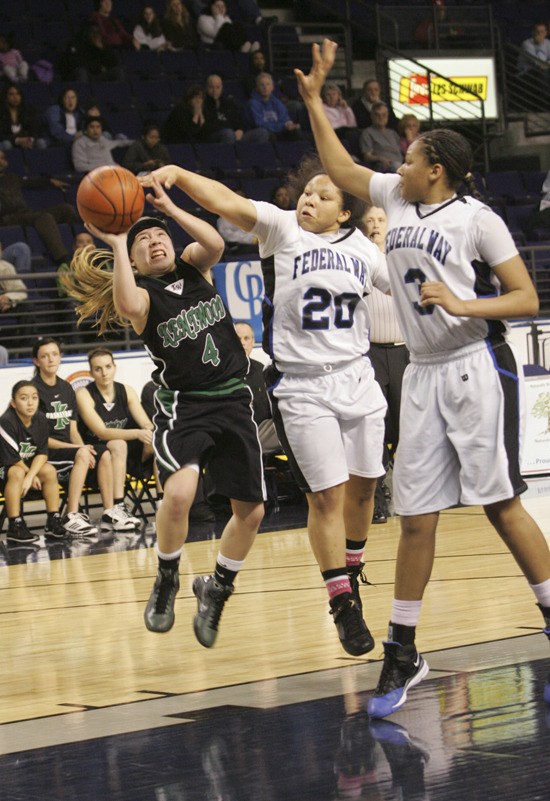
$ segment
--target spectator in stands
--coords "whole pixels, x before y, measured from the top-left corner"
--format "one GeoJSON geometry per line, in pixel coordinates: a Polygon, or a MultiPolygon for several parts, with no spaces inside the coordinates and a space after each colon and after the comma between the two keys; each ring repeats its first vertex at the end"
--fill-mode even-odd
{"type": "Polygon", "coordinates": [[[196,50],[200,48],[201,44],[194,20],[186,7],[181,0],[167,0],[164,16],[162,20],[162,31],[166,39],[170,44],[172,50],[196,50]]]}
{"type": "Polygon", "coordinates": [[[548,27],[545,22],[539,21],[534,24],[532,30],[532,36],[522,42],[517,67],[522,86],[525,85],[527,99],[536,97],[534,101],[535,109],[540,102],[540,95],[547,97],[550,90],[550,42],[548,38],[548,27]]]}
{"type": "MultiPolygon", "coordinates": [[[[364,82],[361,95],[353,102],[351,107],[354,112],[358,128],[363,129],[368,127],[372,124],[371,111],[374,103],[383,101],[381,94],[381,86],[378,80],[374,78],[369,78],[364,82]]],[[[395,128],[398,122],[390,109],[388,124],[389,128],[395,128]]]]}
{"type": "Polygon", "coordinates": [[[397,130],[400,137],[400,146],[403,157],[405,156],[409,146],[420,134],[420,120],[413,114],[406,114],[399,120],[397,130]]]}
{"type": "Polygon", "coordinates": [[[290,210],[294,208],[289,190],[287,184],[280,184],[273,189],[270,200],[274,205],[283,210],[290,210]]]}
{"type": "Polygon", "coordinates": [[[17,272],[15,267],[7,258],[3,257],[1,245],[0,246],[0,314],[6,313],[13,310],[21,301],[26,301],[28,294],[25,284],[21,279],[17,277],[17,272]]]}
{"type": "Polygon", "coordinates": [[[30,247],[24,242],[15,242],[4,248],[0,239],[0,257],[15,267],[16,272],[21,274],[30,273],[31,269],[31,260],[32,256],[30,247]]]}
{"type": "Polygon", "coordinates": [[[155,9],[150,5],[144,5],[141,11],[136,24],[133,30],[133,39],[140,50],[150,50],[159,52],[168,49],[172,49],[170,44],[166,39],[163,33],[160,21],[157,17],[155,9]]]}
{"type": "MultiPolygon", "coordinates": [[[[225,257],[230,258],[236,255],[254,252],[258,252],[258,240],[253,234],[245,231],[222,217],[219,217],[216,222],[216,226],[225,243],[225,257]]],[[[245,198],[245,193],[241,188],[234,191],[241,196],[245,198]]]]}
{"type": "Polygon", "coordinates": [[[98,100],[95,98],[90,98],[84,108],[84,117],[91,117],[100,118],[102,125],[103,136],[108,139],[126,140],[127,145],[129,138],[125,132],[113,132],[106,117],[102,112],[98,100]]]}
{"type": "Polygon", "coordinates": [[[354,112],[348,104],[344,97],[340,88],[335,82],[327,82],[323,87],[322,92],[323,106],[325,113],[337,135],[339,139],[346,139],[353,145],[357,145],[359,138],[359,132],[354,112]]]}
{"type": "MultiPolygon", "coordinates": [[[[303,103],[298,95],[295,97],[289,97],[281,88],[280,83],[272,75],[274,84],[273,95],[286,106],[290,116],[294,122],[300,122],[302,128],[309,126],[309,120],[303,103]]],[[[259,74],[265,72],[270,72],[267,60],[265,54],[262,50],[257,50],[249,54],[249,71],[244,80],[244,87],[246,95],[250,97],[252,93],[256,88],[256,79],[259,74]]]]}
{"type": "Polygon", "coordinates": [[[121,20],[112,14],[113,6],[113,0],[96,0],[95,4],[96,10],[91,16],[90,21],[98,26],[103,45],[108,48],[132,48],[139,49],[139,45],[129,32],[125,28],[121,20]]]}
{"type": "Polygon", "coordinates": [[[32,354],[36,372],[33,381],[39,393],[41,410],[45,415],[49,425],[48,448],[48,460],[56,469],[59,480],[68,480],[67,499],[67,512],[62,521],[65,532],[78,539],[94,537],[98,529],[92,525],[88,516],[80,511],[79,505],[85,483],[91,480],[92,485],[97,482],[105,511],[113,513],[113,474],[111,453],[103,443],[85,445],[78,429],[78,412],[75,392],[70,383],[58,376],[62,355],[60,343],[52,337],[38,339],[34,344],[32,354]]]}
{"type": "Polygon", "coordinates": [[[124,81],[125,73],[118,53],[116,49],[104,43],[99,26],[93,23],[86,22],[75,43],[71,45],[66,56],[65,71],[69,74],[69,79],[84,82],[88,82],[92,80],[111,81],[124,81]]]}
{"type": "Polygon", "coordinates": [[[72,145],[71,152],[73,164],[77,172],[84,173],[101,166],[113,165],[117,163],[113,157],[112,151],[119,147],[124,147],[131,144],[131,140],[109,139],[103,135],[103,121],[101,117],[86,117],[84,121],[83,136],[75,140],[72,145]]]}
{"type": "Polygon", "coordinates": [[[219,141],[232,143],[240,141],[259,142],[269,141],[269,133],[263,128],[252,128],[245,131],[245,125],[241,109],[232,97],[223,94],[223,81],[219,75],[210,74],[206,82],[206,95],[204,105],[205,113],[214,116],[219,122],[219,141]]]}
{"type": "Polygon", "coordinates": [[[286,106],[274,96],[274,84],[272,76],[268,73],[264,72],[258,75],[256,81],[256,88],[252,93],[246,108],[249,119],[249,126],[267,129],[272,138],[281,140],[286,139],[299,139],[303,138],[300,124],[293,121],[286,106]]]}
{"type": "Polygon", "coordinates": [[[33,226],[37,231],[56,265],[68,262],[67,248],[63,242],[57,223],[75,223],[80,221],[75,208],[66,202],[37,211],[31,210],[25,202],[22,191],[23,186],[37,187],[49,184],[63,188],[68,184],[55,178],[40,177],[24,180],[19,175],[8,172],[8,164],[5,154],[0,150],[0,226],[18,225],[33,226]]]}
{"type": "MultiPolygon", "coordinates": [[[[278,17],[273,15],[271,16],[263,16],[258,4],[255,0],[234,0],[233,4],[237,9],[239,13],[247,24],[254,24],[258,26],[262,25],[266,27],[278,21],[278,17]]],[[[202,13],[208,4],[205,0],[189,0],[193,12],[197,17],[202,13]]]]}
{"type": "Polygon", "coordinates": [[[387,105],[382,102],[378,102],[373,105],[371,112],[372,124],[361,133],[359,144],[362,159],[370,168],[380,172],[396,172],[398,168],[403,162],[403,156],[401,152],[400,138],[396,131],[387,127],[389,114],[387,105]]]}
{"type": "Polygon", "coordinates": [[[0,34],[0,74],[13,83],[21,83],[26,82],[28,78],[29,66],[18,49],[14,48],[7,36],[0,34]]]}
{"type": "Polygon", "coordinates": [[[81,128],[84,120],[84,113],[79,107],[79,101],[77,92],[75,88],[70,86],[63,89],[56,104],[49,106],[46,111],[46,120],[50,137],[53,144],[58,144],[69,145],[82,136],[82,132],[81,128]]]}
{"type": "Polygon", "coordinates": [[[43,148],[47,147],[47,140],[41,135],[41,129],[37,112],[25,103],[19,84],[8,83],[3,89],[0,104],[0,148],[5,151],[15,147],[24,149],[43,148]]]}
{"type": "Polygon", "coordinates": [[[129,146],[124,156],[123,166],[135,174],[143,174],[166,164],[170,163],[170,157],[166,146],[161,142],[160,127],[155,121],[149,120],[144,122],[142,130],[142,135],[140,139],[129,146]]]}
{"type": "MultiPolygon", "coordinates": [[[[259,49],[249,54],[249,68],[248,73],[244,79],[244,87],[246,93],[249,97],[256,88],[256,80],[259,74],[265,72],[269,72],[269,65],[265,54],[263,50],[259,49]]],[[[274,90],[276,93],[276,88],[274,90]]]]}
{"type": "Polygon", "coordinates": [[[235,329],[249,360],[249,370],[245,378],[245,382],[251,389],[253,396],[253,409],[254,417],[258,430],[262,452],[265,454],[283,450],[279,440],[272,417],[271,405],[267,391],[263,373],[265,365],[252,357],[255,344],[255,337],[253,327],[247,322],[238,320],[235,324],[235,329]]]}
{"type": "Polygon", "coordinates": [[[112,456],[113,472],[114,507],[111,514],[103,513],[100,525],[102,529],[122,530],[139,526],[141,521],[128,513],[124,504],[126,474],[141,475],[143,471],[151,474],[153,467],[152,433],[154,426],[145,412],[133,387],[115,381],[116,366],[112,352],[104,348],[96,348],[87,355],[93,382],[78,389],[76,393],[79,414],[81,421],[80,428],[84,442],[92,444],[106,442],[112,456]]]}
{"type": "Polygon", "coordinates": [[[19,545],[29,545],[39,538],[30,532],[21,514],[21,502],[31,489],[40,490],[45,501],[47,510],[46,535],[64,536],[65,532],[59,512],[59,488],[56,470],[47,460],[48,425],[45,417],[39,409],[39,394],[33,383],[22,379],[12,387],[10,406],[0,418],[0,490],[4,496],[8,520],[7,542],[19,545]]]}
{"type": "Polygon", "coordinates": [[[419,22],[415,31],[415,42],[422,47],[431,48],[438,46],[443,46],[449,48],[467,46],[472,46],[471,37],[469,43],[462,27],[448,15],[445,0],[432,0],[433,10],[429,16],[419,22]]]}
{"type": "Polygon", "coordinates": [[[228,15],[225,0],[210,0],[203,12],[199,15],[197,25],[199,35],[204,45],[211,47],[216,47],[234,51],[249,52],[260,49],[260,44],[257,40],[253,41],[249,40],[245,29],[241,23],[233,21],[228,15]]]}
{"type": "Polygon", "coordinates": [[[166,121],[163,128],[163,138],[169,143],[198,143],[224,141],[224,136],[221,126],[215,114],[205,108],[205,91],[199,84],[190,86],[183,98],[173,108],[166,121]]]}

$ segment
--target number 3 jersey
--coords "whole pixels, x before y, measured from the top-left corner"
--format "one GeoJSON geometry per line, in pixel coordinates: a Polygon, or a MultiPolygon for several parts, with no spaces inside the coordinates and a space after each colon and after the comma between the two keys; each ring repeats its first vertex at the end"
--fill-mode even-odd
{"type": "Polygon", "coordinates": [[[221,384],[229,389],[233,382],[240,385],[248,367],[248,360],[233,326],[232,320],[218,292],[196,268],[177,258],[175,270],[163,276],[156,277],[140,275],[136,276],[136,283],[148,292],[150,299],[150,309],[146,326],[142,334],[145,346],[156,366],[152,378],[156,383],[172,390],[193,391],[219,388],[221,384]]]}
{"type": "Polygon", "coordinates": [[[372,292],[373,285],[385,293],[390,287],[383,253],[357,229],[344,229],[332,234],[317,234],[305,231],[299,226],[295,211],[283,211],[269,203],[253,201],[257,214],[257,221],[252,231],[259,239],[265,290],[263,314],[264,329],[263,344],[279,371],[297,374],[313,374],[340,367],[365,354],[369,348],[369,316],[365,297],[372,292]]]}
{"type": "Polygon", "coordinates": [[[491,268],[519,254],[512,238],[502,219],[480,201],[469,196],[452,198],[443,204],[433,205],[406,202],[400,195],[400,176],[375,174],[371,179],[370,195],[374,204],[383,208],[387,213],[386,256],[397,318],[411,355],[427,358],[432,354],[443,354],[488,338],[495,343],[503,340],[508,326],[502,321],[468,317],[453,317],[437,305],[420,307],[420,285],[426,281],[443,282],[455,296],[463,300],[499,295],[500,283],[491,268]]]}

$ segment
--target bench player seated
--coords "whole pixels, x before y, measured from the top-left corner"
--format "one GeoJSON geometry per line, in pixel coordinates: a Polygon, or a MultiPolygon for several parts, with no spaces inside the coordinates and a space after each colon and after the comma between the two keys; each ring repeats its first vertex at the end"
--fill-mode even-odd
{"type": "Polygon", "coordinates": [[[87,355],[93,380],[90,384],[77,390],[76,394],[82,435],[85,442],[91,444],[106,443],[112,458],[113,471],[114,505],[113,510],[104,512],[100,525],[102,529],[121,531],[132,529],[141,525],[140,519],[129,514],[124,504],[126,474],[141,475],[154,471],[152,446],[153,424],[145,412],[134,389],[130,386],[115,381],[116,367],[112,352],[104,348],[96,348],[87,355]]]}
{"type": "Polygon", "coordinates": [[[61,517],[59,513],[59,486],[56,470],[48,461],[48,422],[39,408],[39,397],[37,389],[31,381],[21,380],[12,387],[10,406],[0,418],[0,491],[4,494],[8,523],[7,539],[9,544],[28,545],[39,539],[28,528],[21,514],[21,502],[31,489],[41,491],[46,504],[47,516],[46,535],[64,533],[61,517]]]}
{"type": "Polygon", "coordinates": [[[57,375],[62,357],[60,343],[51,337],[37,340],[33,348],[33,361],[37,371],[32,381],[38,389],[41,409],[44,413],[49,425],[48,450],[48,460],[56,468],[59,480],[63,482],[68,476],[67,503],[67,513],[63,519],[64,532],[74,538],[93,538],[99,530],[91,522],[88,516],[79,510],[79,504],[84,485],[88,483],[99,488],[104,511],[111,516],[113,510],[113,478],[111,454],[105,443],[85,444],[78,429],[78,411],[75,391],[69,383],[57,375]]]}

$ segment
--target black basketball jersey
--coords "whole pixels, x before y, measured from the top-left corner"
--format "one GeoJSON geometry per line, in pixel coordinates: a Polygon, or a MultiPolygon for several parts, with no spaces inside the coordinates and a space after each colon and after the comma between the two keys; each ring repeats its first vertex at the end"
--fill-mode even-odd
{"type": "Polygon", "coordinates": [[[47,441],[48,437],[48,424],[44,415],[41,411],[37,411],[28,428],[24,425],[18,416],[14,408],[10,406],[0,418],[0,466],[8,467],[20,461],[30,464],[37,455],[48,453],[47,441]]]}
{"type": "Polygon", "coordinates": [[[40,401],[40,409],[45,415],[49,425],[49,436],[64,442],[70,443],[70,422],[73,420],[78,422],[77,402],[75,392],[71,385],[64,379],[57,377],[55,385],[51,386],[44,382],[39,374],[32,379],[38,390],[40,401]]]}
{"type": "Polygon", "coordinates": [[[141,336],[156,366],[151,378],[158,384],[169,389],[190,392],[202,392],[227,393],[242,385],[242,380],[248,369],[248,360],[233,326],[233,321],[218,292],[195,267],[177,258],[175,270],[161,277],[136,276],[137,284],[148,292],[150,299],[150,309],[146,326],[141,336]]]}
{"type": "MultiPolygon", "coordinates": [[[[137,426],[130,413],[128,407],[128,402],[126,389],[124,385],[118,382],[114,382],[115,394],[114,402],[107,401],[101,393],[95,382],[90,382],[85,388],[91,396],[94,403],[95,410],[105,424],[107,428],[116,428],[120,429],[131,428],[136,428],[137,426]]],[[[79,427],[83,440],[87,443],[94,443],[102,441],[96,435],[85,426],[84,422],[80,420],[79,427]]]]}

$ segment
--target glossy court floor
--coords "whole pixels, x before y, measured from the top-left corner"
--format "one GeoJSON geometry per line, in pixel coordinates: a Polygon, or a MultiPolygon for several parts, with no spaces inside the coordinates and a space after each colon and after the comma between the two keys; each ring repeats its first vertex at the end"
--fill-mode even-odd
{"type": "MultiPolygon", "coordinates": [[[[398,519],[372,528],[368,576],[374,584],[361,590],[378,646],[366,658],[350,658],[340,649],[304,529],[305,507],[297,503],[269,512],[234,595],[226,609],[215,649],[204,650],[194,641],[190,623],[196,607],[189,588],[194,573],[210,570],[223,520],[210,527],[194,526],[186,549],[175,629],[162,637],[143,630],[142,613],[155,572],[154,528],[91,545],[39,543],[33,552],[7,548],[0,538],[0,636],[2,644],[0,710],[0,800],[10,801],[322,801],[356,798],[371,801],[550,800],[550,706],[542,700],[550,664],[549,642],[540,634],[537,610],[519,572],[496,536],[487,535],[481,509],[450,510],[442,515],[436,564],[425,605],[420,643],[431,669],[428,678],[412,691],[405,707],[386,721],[368,721],[365,702],[378,679],[384,631],[390,603],[398,519]]],[[[532,482],[524,501],[550,539],[550,486],[541,480],[532,482]]]]}

